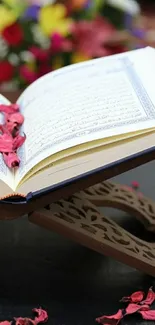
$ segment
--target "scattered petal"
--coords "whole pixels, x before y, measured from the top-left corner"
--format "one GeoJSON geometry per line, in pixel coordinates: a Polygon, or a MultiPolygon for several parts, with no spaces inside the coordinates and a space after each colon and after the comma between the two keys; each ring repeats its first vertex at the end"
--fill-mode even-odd
{"type": "Polygon", "coordinates": [[[9,153],[3,153],[3,157],[4,161],[9,168],[14,168],[19,166],[20,160],[17,155],[16,152],[13,152],[9,153]]]}
{"type": "Polygon", "coordinates": [[[117,325],[123,317],[123,312],[120,308],[116,314],[109,316],[102,316],[98,318],[96,318],[96,321],[101,324],[108,325],[106,324],[117,325]]]}
{"type": "Polygon", "coordinates": [[[5,126],[10,133],[11,133],[13,137],[15,136],[17,131],[22,124],[23,124],[24,120],[24,118],[22,114],[18,112],[19,113],[8,114],[4,114],[5,116],[5,126]]]}
{"type": "Polygon", "coordinates": [[[132,296],[124,297],[120,300],[123,302],[131,302],[135,303],[137,302],[141,302],[144,296],[144,292],[140,291],[136,291],[138,292],[134,292],[133,294],[130,295],[132,296]]]}
{"type": "Polygon", "coordinates": [[[22,146],[26,139],[26,138],[25,134],[24,136],[21,136],[19,133],[13,140],[13,150],[17,150],[18,148],[22,146]]]}
{"type": "MultiPolygon", "coordinates": [[[[36,313],[37,313],[37,315],[34,320],[30,318],[26,318],[20,317],[14,318],[15,325],[37,325],[39,323],[46,322],[48,319],[48,315],[46,311],[40,308],[38,309],[33,309],[32,311],[36,313]]],[[[1,323],[0,321],[0,325],[11,325],[12,323],[12,321],[2,321],[1,323]]]]}
{"type": "Polygon", "coordinates": [[[46,322],[48,319],[48,315],[46,311],[41,308],[37,309],[35,309],[37,308],[33,309],[33,312],[37,313],[37,316],[35,317],[35,321],[34,319],[36,325],[41,322],[42,323],[46,322]]]}
{"type": "Polygon", "coordinates": [[[13,139],[11,135],[5,133],[1,135],[0,138],[0,151],[1,153],[5,153],[12,152],[13,150],[13,139]]]}
{"type": "Polygon", "coordinates": [[[17,104],[13,104],[7,105],[1,104],[0,107],[0,112],[7,113],[7,114],[11,114],[19,111],[19,105],[17,104]]]}
{"type": "Polygon", "coordinates": [[[34,324],[34,321],[28,318],[17,317],[19,318],[14,318],[15,322],[15,325],[29,325],[34,324]]]}
{"type": "Polygon", "coordinates": [[[11,104],[9,105],[0,105],[0,112],[2,112],[4,116],[4,124],[0,124],[0,153],[2,153],[5,164],[10,168],[14,168],[18,166],[19,166],[20,160],[18,157],[17,152],[16,152],[19,147],[21,147],[24,142],[25,142],[26,136],[21,136],[19,133],[19,127],[23,124],[24,120],[24,118],[20,112],[19,111],[19,105],[15,104],[11,104]]]}
{"type": "Polygon", "coordinates": [[[150,320],[155,320],[155,310],[148,310],[144,311],[139,311],[139,312],[141,315],[143,319],[150,320]]]}
{"type": "Polygon", "coordinates": [[[147,305],[140,305],[132,303],[130,303],[127,307],[125,311],[126,311],[125,315],[127,315],[135,313],[140,311],[141,310],[145,311],[143,310],[149,310],[149,306],[147,305]]]}
{"type": "Polygon", "coordinates": [[[16,124],[22,125],[24,121],[24,117],[21,113],[17,112],[18,113],[14,113],[8,116],[9,121],[13,122],[14,123],[18,123],[16,124]]]}
{"type": "Polygon", "coordinates": [[[10,135],[10,133],[8,129],[7,129],[5,125],[1,125],[0,123],[0,133],[3,134],[5,133],[6,134],[10,135]]]}
{"type": "Polygon", "coordinates": [[[138,189],[139,187],[139,183],[137,181],[133,181],[132,184],[132,188],[134,189],[138,189]]]}
{"type": "Polygon", "coordinates": [[[150,305],[154,302],[155,298],[155,294],[152,288],[153,287],[150,287],[145,300],[141,302],[141,304],[150,305]]]}

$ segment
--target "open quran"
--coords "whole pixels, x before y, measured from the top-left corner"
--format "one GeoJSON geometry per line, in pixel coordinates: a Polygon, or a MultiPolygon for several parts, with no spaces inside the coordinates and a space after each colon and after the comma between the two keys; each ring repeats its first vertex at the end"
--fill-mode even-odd
{"type": "MultiPolygon", "coordinates": [[[[16,101],[25,119],[21,130],[26,134],[26,140],[23,146],[19,149],[20,165],[18,169],[9,169],[5,164],[0,153],[0,198],[19,196],[27,197],[29,193],[44,193],[53,186],[59,186],[70,180],[75,180],[93,173],[98,169],[117,162],[122,159],[127,159],[131,156],[153,147],[155,143],[155,50],[147,46],[146,48],[127,52],[120,54],[76,64],[65,67],[50,73],[39,79],[29,86],[16,101]]],[[[1,95],[0,104],[9,104],[8,100],[1,95]]]]}

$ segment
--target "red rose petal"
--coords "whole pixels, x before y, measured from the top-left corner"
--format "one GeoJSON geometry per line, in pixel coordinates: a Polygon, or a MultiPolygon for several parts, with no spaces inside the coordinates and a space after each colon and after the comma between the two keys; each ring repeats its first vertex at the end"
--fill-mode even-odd
{"type": "Polygon", "coordinates": [[[25,318],[19,317],[18,318],[14,318],[15,322],[16,325],[29,325],[34,324],[34,321],[29,318],[25,318]]]}
{"type": "Polygon", "coordinates": [[[18,112],[17,113],[9,114],[4,113],[6,114],[4,114],[5,118],[5,126],[6,128],[13,136],[14,137],[19,129],[19,127],[23,124],[24,120],[24,118],[22,114],[18,112]]]}
{"type": "Polygon", "coordinates": [[[0,152],[3,153],[12,152],[13,150],[13,140],[12,136],[5,133],[1,135],[0,138],[0,152]]]}
{"type": "Polygon", "coordinates": [[[19,110],[19,105],[18,104],[14,104],[6,105],[1,104],[0,107],[0,112],[6,113],[9,114],[17,113],[19,110]]]}
{"type": "Polygon", "coordinates": [[[34,322],[36,323],[34,324],[42,323],[46,322],[48,319],[48,315],[46,311],[41,308],[37,309],[36,308],[32,310],[33,312],[37,313],[37,317],[36,315],[34,322]]]}
{"type": "MultiPolygon", "coordinates": [[[[38,309],[33,309],[33,312],[37,313],[37,315],[34,320],[30,318],[25,317],[27,318],[20,317],[14,318],[15,324],[16,325],[35,325],[42,322],[46,322],[48,319],[48,315],[46,311],[41,308],[38,309]]],[[[0,322],[0,325],[11,325],[12,323],[12,321],[6,321],[8,320],[0,322]]]]}
{"type": "Polygon", "coordinates": [[[22,125],[24,121],[24,117],[21,113],[17,112],[17,113],[10,114],[7,116],[7,120],[8,120],[13,123],[18,123],[16,124],[22,125]]]}
{"type": "Polygon", "coordinates": [[[126,311],[126,315],[132,314],[138,312],[138,311],[143,310],[143,311],[145,310],[149,310],[150,307],[147,305],[140,305],[132,303],[130,303],[127,307],[125,311],[126,311]]]}
{"type": "Polygon", "coordinates": [[[19,166],[20,160],[16,153],[17,152],[12,152],[8,153],[3,153],[3,158],[6,165],[10,168],[14,168],[19,166]]]}
{"type": "Polygon", "coordinates": [[[102,316],[98,318],[96,318],[96,320],[98,323],[106,325],[106,324],[117,325],[122,318],[123,318],[123,314],[121,308],[116,314],[109,316],[102,316]]]}
{"type": "Polygon", "coordinates": [[[132,188],[137,189],[139,188],[139,183],[137,181],[133,181],[132,184],[132,188]]]}
{"type": "Polygon", "coordinates": [[[155,320],[155,310],[148,310],[144,311],[139,311],[139,312],[141,315],[143,319],[148,320],[155,320]]]}
{"type": "Polygon", "coordinates": [[[26,139],[26,138],[25,134],[24,136],[18,135],[13,139],[13,150],[17,150],[18,148],[22,146],[26,139]]]}
{"type": "Polygon", "coordinates": [[[141,304],[150,305],[154,302],[155,298],[155,294],[152,288],[153,287],[150,287],[145,300],[141,302],[141,304]]]}
{"type": "Polygon", "coordinates": [[[136,291],[138,292],[134,292],[133,294],[130,295],[132,296],[124,297],[120,300],[123,302],[131,302],[135,303],[137,302],[141,302],[144,296],[144,292],[140,291],[136,291]]]}

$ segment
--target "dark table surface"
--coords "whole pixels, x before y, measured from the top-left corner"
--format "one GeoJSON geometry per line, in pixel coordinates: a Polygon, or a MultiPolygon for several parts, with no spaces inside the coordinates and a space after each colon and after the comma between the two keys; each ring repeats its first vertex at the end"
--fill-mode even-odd
{"type": "MultiPolygon", "coordinates": [[[[113,259],[102,256],[55,234],[28,223],[26,217],[21,219],[9,222],[1,222],[0,233],[0,320],[9,319],[15,316],[32,316],[31,310],[32,308],[41,306],[47,310],[49,315],[49,320],[48,324],[69,325],[95,324],[95,318],[104,314],[114,314],[121,305],[119,301],[123,295],[128,295],[134,291],[143,289],[147,290],[150,285],[154,284],[154,279],[131,268],[119,263],[113,259]]],[[[150,234],[146,233],[143,228],[134,218],[130,218],[116,211],[111,211],[111,215],[115,219],[127,229],[141,237],[151,239],[150,234]]],[[[144,324],[140,317],[132,316],[123,320],[123,324],[131,324],[135,323],[144,324]]]]}

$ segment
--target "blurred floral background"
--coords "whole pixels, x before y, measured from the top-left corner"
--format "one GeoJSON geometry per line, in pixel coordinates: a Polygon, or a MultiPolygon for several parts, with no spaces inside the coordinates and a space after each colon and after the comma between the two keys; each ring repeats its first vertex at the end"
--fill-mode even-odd
{"type": "Polygon", "coordinates": [[[155,46],[155,7],[154,0],[145,1],[125,0],[64,0],[60,1],[52,0],[2,0],[0,3],[0,87],[2,91],[17,90],[27,86],[38,78],[51,71],[67,65],[113,54],[148,45],[155,46]]]}

